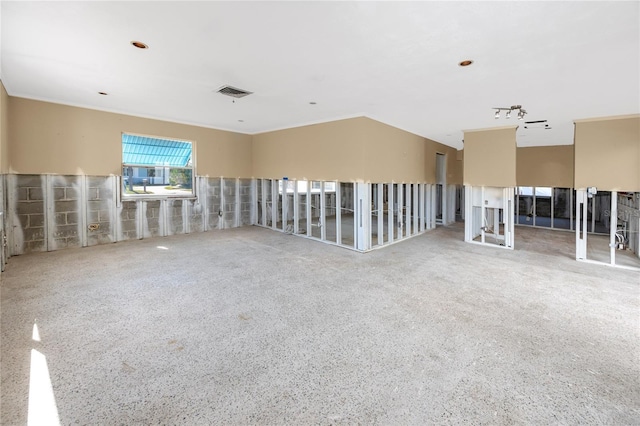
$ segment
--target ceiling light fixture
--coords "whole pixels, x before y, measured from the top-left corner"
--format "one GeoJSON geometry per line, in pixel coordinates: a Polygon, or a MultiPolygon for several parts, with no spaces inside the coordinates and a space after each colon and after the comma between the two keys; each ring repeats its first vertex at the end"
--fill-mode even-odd
{"type": "Polygon", "coordinates": [[[473,60],[462,60],[458,65],[462,67],[466,67],[472,64],[473,64],[473,60]]]}
{"type": "Polygon", "coordinates": [[[137,48],[142,49],[148,49],[148,45],[139,41],[131,41],[131,45],[132,45],[137,48]]]}
{"type": "Polygon", "coordinates": [[[494,117],[496,119],[500,118],[500,111],[506,111],[505,116],[506,119],[509,119],[512,111],[518,110],[518,112],[517,116],[519,120],[523,120],[528,111],[524,110],[521,105],[513,105],[510,107],[494,107],[495,112],[494,117]]]}

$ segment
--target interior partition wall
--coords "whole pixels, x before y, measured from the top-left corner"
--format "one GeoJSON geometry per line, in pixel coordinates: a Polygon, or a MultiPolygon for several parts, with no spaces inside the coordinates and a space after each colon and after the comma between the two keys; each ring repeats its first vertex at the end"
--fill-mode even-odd
{"type": "Polygon", "coordinates": [[[512,249],[514,248],[514,188],[465,186],[465,241],[467,242],[512,249]]]}
{"type": "Polygon", "coordinates": [[[576,193],[577,206],[576,211],[576,260],[593,262],[640,270],[640,192],[595,191],[579,190],[576,193]]]}
{"type": "MultiPolygon", "coordinates": [[[[416,183],[364,183],[275,179],[255,179],[256,225],[364,252],[389,245],[425,232],[436,227],[435,203],[436,199],[436,184],[416,183]]],[[[455,215],[455,209],[447,209],[455,215]]]]}

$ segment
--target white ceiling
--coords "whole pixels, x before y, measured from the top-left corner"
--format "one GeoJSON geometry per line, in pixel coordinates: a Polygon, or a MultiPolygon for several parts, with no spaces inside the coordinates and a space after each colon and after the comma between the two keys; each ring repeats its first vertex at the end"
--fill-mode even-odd
{"type": "Polygon", "coordinates": [[[464,130],[522,124],[515,118],[494,120],[492,108],[520,104],[529,112],[525,121],[547,119],[552,130],[518,128],[518,146],[573,144],[573,119],[640,113],[640,2],[158,2],[1,2],[1,78],[10,95],[236,131],[250,134],[349,117],[365,116],[460,149],[464,130]],[[227,84],[256,93],[236,101],[215,92],[227,84]],[[129,44],[134,39],[150,45],[148,50],[138,50],[129,44]],[[465,69],[457,64],[469,58],[475,63],[465,69]]]}

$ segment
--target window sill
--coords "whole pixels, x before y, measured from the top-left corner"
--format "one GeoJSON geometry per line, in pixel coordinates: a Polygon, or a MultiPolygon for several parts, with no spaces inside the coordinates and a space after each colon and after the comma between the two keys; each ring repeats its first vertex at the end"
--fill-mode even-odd
{"type": "Polygon", "coordinates": [[[165,200],[169,199],[171,200],[176,199],[185,200],[183,199],[190,200],[197,200],[198,198],[195,194],[181,195],[176,195],[148,194],[128,195],[122,194],[122,201],[148,200],[165,200]]]}

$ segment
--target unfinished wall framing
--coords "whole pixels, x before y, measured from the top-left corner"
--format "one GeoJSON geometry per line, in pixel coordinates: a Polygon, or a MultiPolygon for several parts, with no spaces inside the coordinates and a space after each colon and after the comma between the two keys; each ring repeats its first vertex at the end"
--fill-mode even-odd
{"type": "MultiPolygon", "coordinates": [[[[256,189],[255,210],[257,214],[255,223],[260,226],[363,252],[386,246],[423,233],[436,227],[436,185],[425,183],[365,183],[276,179],[260,178],[255,181],[256,189]]],[[[451,214],[445,217],[445,223],[452,223],[455,219],[455,208],[450,208],[451,214]]],[[[454,194],[450,199],[455,202],[456,185],[450,185],[447,191],[454,194]]]]}
{"type": "Polygon", "coordinates": [[[83,247],[122,241],[191,233],[230,228],[253,224],[253,188],[251,179],[197,177],[197,196],[188,198],[156,197],[121,197],[121,178],[117,176],[53,175],[12,175],[6,177],[7,210],[11,213],[7,225],[10,256],[32,252],[49,251],[72,247],[83,247]]]}

